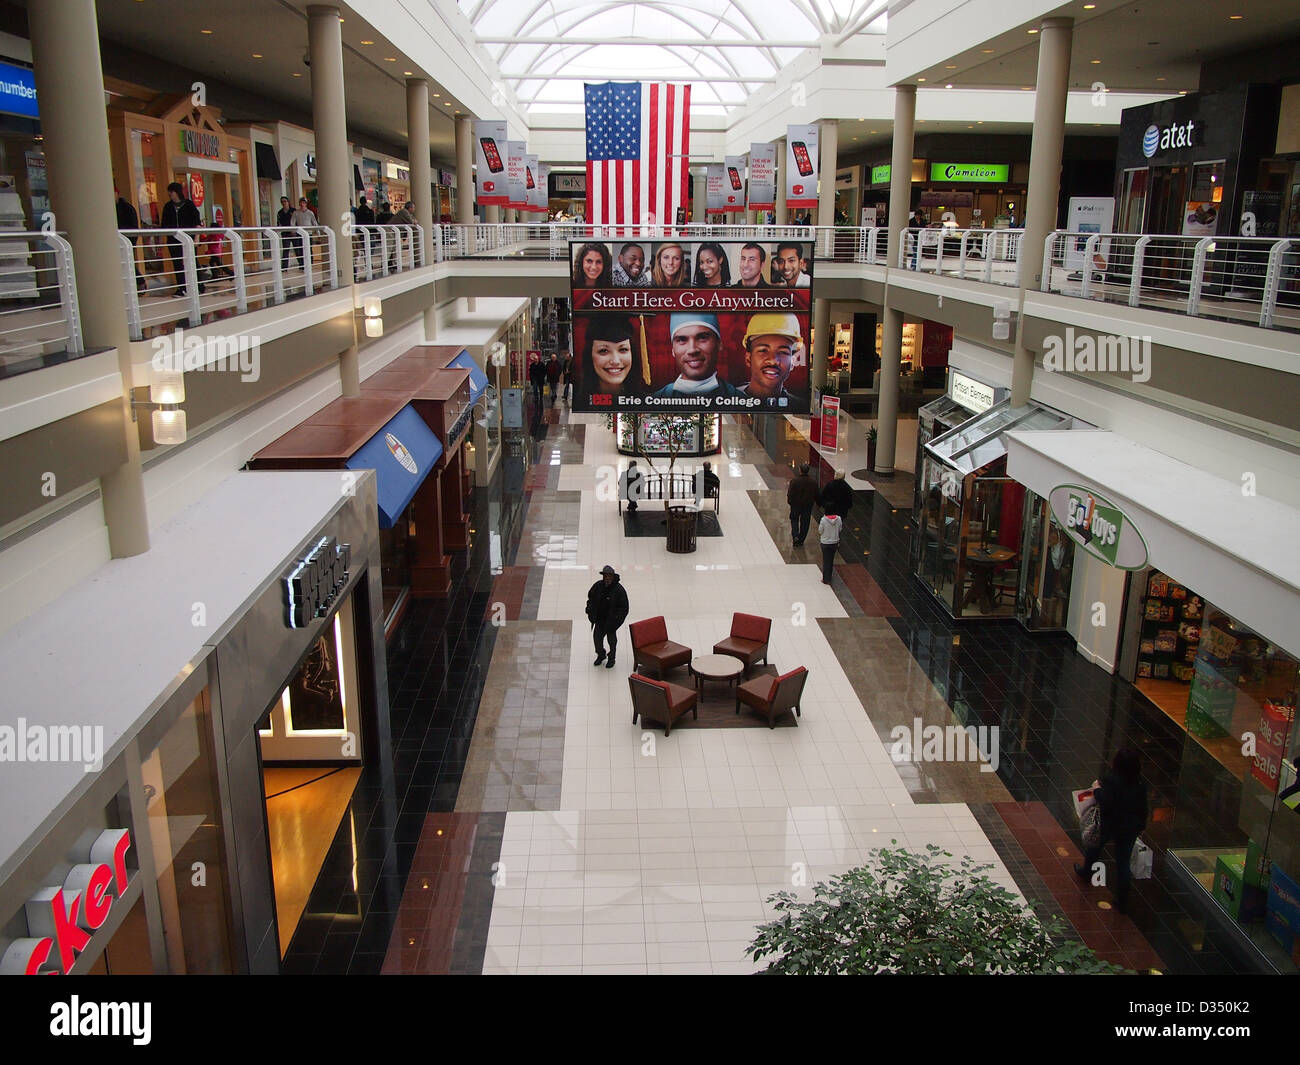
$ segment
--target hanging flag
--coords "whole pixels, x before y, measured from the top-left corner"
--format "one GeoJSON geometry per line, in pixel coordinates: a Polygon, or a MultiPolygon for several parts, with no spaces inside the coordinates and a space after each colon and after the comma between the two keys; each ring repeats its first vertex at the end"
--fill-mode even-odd
{"type": "Polygon", "coordinates": [[[587,173],[587,220],[592,224],[671,224],[679,207],[687,206],[690,85],[608,82],[585,85],[587,173]]]}

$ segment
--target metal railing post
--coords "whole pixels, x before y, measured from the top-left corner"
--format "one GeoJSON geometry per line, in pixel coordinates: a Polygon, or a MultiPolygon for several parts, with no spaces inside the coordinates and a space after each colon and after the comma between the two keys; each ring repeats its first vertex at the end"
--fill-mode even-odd
{"type": "Polygon", "coordinates": [[[1088,299],[1092,298],[1092,283],[1093,271],[1092,264],[1100,239],[1099,234],[1093,234],[1088,237],[1085,245],[1081,293],[1082,298],[1088,299]]]}
{"type": "Polygon", "coordinates": [[[1144,235],[1139,238],[1135,244],[1131,270],[1130,288],[1128,302],[1129,307],[1140,307],[1141,279],[1146,249],[1151,241],[1151,235],[1144,235]]]}
{"type": "Polygon", "coordinates": [[[225,234],[230,244],[231,254],[231,265],[235,290],[236,304],[236,313],[242,314],[248,312],[248,301],[243,256],[243,245],[242,238],[236,229],[230,228],[220,231],[225,234]]]}
{"type": "MultiPolygon", "coordinates": [[[[314,262],[312,250],[311,234],[308,227],[296,227],[303,243],[304,261],[304,296],[310,296],[314,294],[314,262]]],[[[334,276],[333,261],[333,230],[326,228],[326,232],[331,235],[328,276],[334,276]]]]}
{"type": "Polygon", "coordinates": [[[275,305],[283,304],[285,300],[285,291],[282,264],[282,234],[275,228],[269,228],[265,231],[269,234],[272,257],[271,271],[272,275],[272,298],[275,305]]]}
{"type": "Polygon", "coordinates": [[[202,316],[197,274],[197,265],[194,241],[188,232],[177,230],[173,233],[182,245],[183,259],[183,271],[185,279],[186,297],[189,307],[189,325],[200,326],[202,316]]]}
{"type": "MultiPolygon", "coordinates": [[[[1058,237],[1060,231],[1054,231],[1045,238],[1042,265],[1042,277],[1040,283],[1040,291],[1051,292],[1051,272],[1054,244],[1058,237]]],[[[1017,253],[1016,257],[1017,267],[1017,286],[1019,282],[1020,247],[1017,243],[1017,253]]]]}
{"type": "Polygon", "coordinates": [[[1261,295],[1261,309],[1259,325],[1264,328],[1272,328],[1273,319],[1279,289],[1284,255],[1294,241],[1283,239],[1273,244],[1269,252],[1263,291],[1261,295]]]}
{"type": "Polygon", "coordinates": [[[125,234],[119,233],[125,308],[127,313],[129,334],[132,340],[143,340],[138,288],[135,273],[135,247],[125,234]]]}
{"type": "MultiPolygon", "coordinates": [[[[52,246],[55,262],[61,310],[68,329],[67,348],[68,354],[79,355],[84,352],[75,277],[74,257],[70,243],[56,233],[45,233],[45,239],[52,246]]],[[[131,289],[134,296],[134,283],[132,279],[131,289]]]]}
{"type": "Polygon", "coordinates": [[[963,230],[961,233],[959,249],[959,258],[958,277],[964,278],[965,274],[968,246],[969,230],[963,230]]]}
{"type": "Polygon", "coordinates": [[[1192,268],[1187,304],[1186,313],[1191,316],[1198,316],[1201,291],[1206,263],[1207,250],[1214,241],[1212,237],[1202,237],[1197,243],[1194,249],[1192,268]]]}

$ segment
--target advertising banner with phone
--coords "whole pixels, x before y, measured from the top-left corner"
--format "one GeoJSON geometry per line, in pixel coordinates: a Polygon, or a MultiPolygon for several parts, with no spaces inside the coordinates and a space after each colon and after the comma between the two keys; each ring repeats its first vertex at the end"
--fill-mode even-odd
{"type": "MultiPolygon", "coordinates": [[[[1064,265],[1068,271],[1081,272],[1084,267],[1084,258],[1089,234],[1112,232],[1115,198],[1105,197],[1070,197],[1067,214],[1067,228],[1070,233],[1080,235],[1069,238],[1066,248],[1064,265]]],[[[1101,240],[1098,244],[1092,266],[1095,271],[1106,271],[1109,254],[1109,240],[1101,240]]]]}
{"type": "Polygon", "coordinates": [[[790,125],[787,129],[786,190],[786,203],[788,208],[813,208],[818,206],[818,174],[819,126],[815,125],[790,125]]]}
{"type": "Polygon", "coordinates": [[[815,265],[811,241],[742,240],[702,241],[676,239],[628,244],[598,241],[570,242],[573,349],[577,377],[572,409],[581,412],[687,413],[705,411],[807,415],[809,411],[811,317],[815,265]],[[624,248],[641,253],[623,260],[624,248]]]}
{"type": "Polygon", "coordinates": [[[545,178],[540,176],[540,167],[538,155],[530,153],[525,155],[525,187],[524,200],[526,205],[525,209],[531,212],[545,211],[547,207],[545,178]]]}
{"type": "Polygon", "coordinates": [[[745,162],[742,156],[725,156],[723,189],[724,199],[724,210],[728,212],[740,212],[746,210],[745,179],[745,162]]]}
{"type": "Polygon", "coordinates": [[[507,197],[506,208],[519,210],[527,208],[525,193],[526,142],[510,140],[507,144],[507,197]]]}
{"type": "Polygon", "coordinates": [[[709,164],[706,169],[706,206],[708,211],[721,211],[726,207],[724,170],[723,166],[716,164],[709,164]]]}
{"type": "Polygon", "coordinates": [[[773,143],[752,143],[750,148],[749,163],[749,194],[748,205],[751,210],[770,210],[775,208],[777,144],[773,143]]]}
{"type": "Polygon", "coordinates": [[[476,200],[479,204],[505,206],[509,200],[508,191],[507,157],[508,153],[507,124],[503,121],[475,121],[476,200]]]}

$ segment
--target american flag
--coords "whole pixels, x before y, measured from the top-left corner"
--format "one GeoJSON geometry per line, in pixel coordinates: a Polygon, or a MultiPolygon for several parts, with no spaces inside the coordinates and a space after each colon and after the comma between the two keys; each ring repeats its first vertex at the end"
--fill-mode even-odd
{"type": "Polygon", "coordinates": [[[674,225],[677,208],[687,205],[688,190],[689,112],[690,86],[658,83],[607,83],[585,85],[587,172],[587,214],[590,224],[674,225]]]}

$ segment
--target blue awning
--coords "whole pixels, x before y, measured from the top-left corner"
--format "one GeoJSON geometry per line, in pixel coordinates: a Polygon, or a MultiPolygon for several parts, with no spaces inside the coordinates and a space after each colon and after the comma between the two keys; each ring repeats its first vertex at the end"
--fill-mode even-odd
{"type": "Polygon", "coordinates": [[[420,415],[408,404],[346,462],[349,469],[376,469],[378,484],[377,490],[380,528],[390,529],[398,520],[443,453],[442,445],[420,415]]]}
{"type": "Polygon", "coordinates": [[[449,363],[448,367],[464,368],[470,370],[471,400],[471,405],[475,405],[485,393],[489,383],[486,374],[466,351],[459,355],[449,363]]]}

